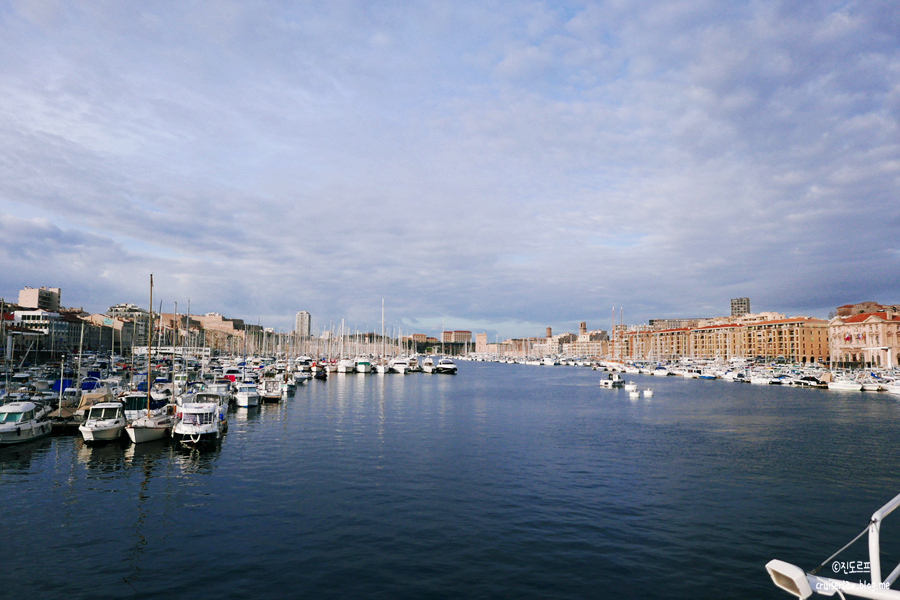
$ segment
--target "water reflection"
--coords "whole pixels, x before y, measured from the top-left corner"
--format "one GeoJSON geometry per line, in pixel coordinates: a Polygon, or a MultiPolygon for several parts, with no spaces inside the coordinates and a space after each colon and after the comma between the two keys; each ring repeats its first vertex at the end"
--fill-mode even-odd
{"type": "Polygon", "coordinates": [[[77,462],[87,467],[89,477],[97,476],[102,477],[115,474],[119,470],[124,467],[124,449],[126,445],[124,442],[112,442],[105,444],[90,445],[77,438],[74,443],[77,462]]]}
{"type": "Polygon", "coordinates": [[[23,473],[29,471],[33,460],[38,460],[51,449],[52,443],[51,438],[46,437],[41,439],[30,442],[10,446],[0,447],[0,476],[13,473],[23,473]]]}

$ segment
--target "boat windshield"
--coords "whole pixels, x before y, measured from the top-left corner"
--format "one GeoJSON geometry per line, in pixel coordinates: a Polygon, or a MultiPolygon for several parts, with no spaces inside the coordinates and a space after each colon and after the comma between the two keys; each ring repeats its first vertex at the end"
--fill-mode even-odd
{"type": "Polygon", "coordinates": [[[21,421],[23,413],[19,412],[0,412],[0,423],[16,423],[21,421]]]}
{"type": "Polygon", "coordinates": [[[114,419],[119,416],[119,409],[115,407],[109,407],[95,408],[97,407],[90,409],[90,419],[103,420],[114,419]]]}

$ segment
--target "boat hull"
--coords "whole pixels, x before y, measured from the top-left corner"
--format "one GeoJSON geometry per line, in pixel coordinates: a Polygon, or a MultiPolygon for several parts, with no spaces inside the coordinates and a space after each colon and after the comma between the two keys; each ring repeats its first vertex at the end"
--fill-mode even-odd
{"type": "Polygon", "coordinates": [[[125,427],[124,422],[118,425],[107,427],[92,427],[83,425],[78,428],[85,442],[92,443],[99,443],[115,441],[120,438],[125,427]]]}
{"type": "Polygon", "coordinates": [[[12,427],[4,426],[0,431],[0,446],[6,446],[33,441],[50,435],[53,430],[53,425],[48,421],[32,424],[26,424],[16,427],[12,427]]]}

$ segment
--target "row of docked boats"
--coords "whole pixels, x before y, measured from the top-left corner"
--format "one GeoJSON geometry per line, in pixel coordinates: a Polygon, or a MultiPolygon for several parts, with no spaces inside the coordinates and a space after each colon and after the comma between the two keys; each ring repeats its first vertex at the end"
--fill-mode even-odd
{"type": "Polygon", "coordinates": [[[836,371],[817,366],[765,365],[679,364],[666,365],[659,364],[605,363],[606,370],[630,373],[640,373],[658,376],[676,376],[706,380],[721,379],[727,381],[757,385],[777,385],[845,391],[891,392],[900,394],[900,372],[893,370],[880,370],[836,371]]]}
{"type": "Polygon", "coordinates": [[[444,356],[438,357],[413,355],[408,357],[377,357],[359,356],[353,359],[346,358],[336,359],[322,359],[310,362],[310,369],[314,377],[321,379],[327,377],[328,373],[348,374],[355,373],[365,374],[372,373],[384,374],[393,373],[404,375],[410,373],[418,373],[456,374],[458,369],[456,364],[451,358],[444,356]]]}
{"type": "MultiPolygon", "coordinates": [[[[133,444],[170,438],[186,445],[199,446],[220,441],[227,428],[227,410],[231,404],[248,409],[291,395],[318,372],[326,374],[334,362],[301,357],[292,361],[253,360],[234,360],[212,361],[205,372],[187,371],[186,365],[154,365],[143,380],[132,372],[129,384],[124,383],[128,374],[109,368],[104,379],[94,375],[81,378],[81,384],[69,388],[61,377],[54,390],[52,385],[33,385],[49,374],[32,371],[30,381],[25,373],[16,378],[17,389],[0,389],[0,445],[19,443],[33,440],[53,433],[78,433],[89,444],[111,442],[127,436],[133,444]],[[160,375],[148,383],[149,372],[156,372],[160,375]]],[[[453,374],[458,370],[452,359],[427,357],[420,363],[418,357],[370,360],[371,369],[359,369],[352,372],[442,373],[453,374]],[[391,365],[392,371],[377,369],[383,364],[391,365]]]]}

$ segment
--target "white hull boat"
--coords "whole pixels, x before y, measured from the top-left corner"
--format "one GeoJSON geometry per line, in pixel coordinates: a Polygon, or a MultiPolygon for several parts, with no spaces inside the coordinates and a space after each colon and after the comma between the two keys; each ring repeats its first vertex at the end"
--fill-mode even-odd
{"type": "Polygon", "coordinates": [[[132,443],[142,443],[156,441],[164,439],[169,436],[175,421],[174,415],[168,414],[157,414],[155,415],[145,415],[133,420],[126,426],[125,431],[132,443]]]}
{"type": "Polygon", "coordinates": [[[391,371],[396,373],[405,375],[409,370],[409,366],[408,361],[400,358],[396,358],[391,361],[389,366],[391,371]]]}
{"type": "Polygon", "coordinates": [[[102,402],[92,406],[84,423],[78,427],[85,442],[91,443],[98,442],[108,442],[118,440],[121,436],[126,426],[126,421],[123,404],[119,402],[102,402]]]}
{"type": "Polygon", "coordinates": [[[438,363],[434,368],[434,373],[447,374],[457,374],[458,368],[456,364],[452,360],[448,358],[441,358],[438,363]]]}
{"type": "Polygon", "coordinates": [[[28,401],[13,402],[0,406],[0,445],[11,445],[36,440],[50,435],[53,428],[47,417],[49,413],[49,407],[28,401]]]}
{"type": "Polygon", "coordinates": [[[260,402],[260,396],[256,384],[251,382],[242,382],[238,387],[237,391],[234,395],[236,406],[246,408],[259,406],[260,402]]]}
{"type": "Polygon", "coordinates": [[[175,441],[191,447],[211,446],[218,444],[221,440],[227,427],[227,423],[224,419],[224,415],[221,411],[221,406],[216,402],[192,402],[179,407],[181,417],[177,419],[172,431],[172,436],[175,441]]]}

